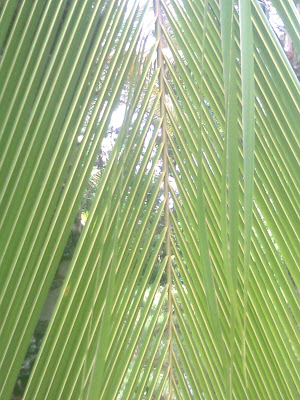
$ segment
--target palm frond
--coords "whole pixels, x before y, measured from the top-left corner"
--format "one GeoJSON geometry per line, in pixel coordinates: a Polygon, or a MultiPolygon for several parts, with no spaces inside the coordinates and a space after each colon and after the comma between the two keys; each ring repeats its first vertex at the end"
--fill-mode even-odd
{"type": "MultiPolygon", "coordinates": [[[[40,0],[33,3],[9,1],[0,6],[0,114],[0,200],[2,212],[0,219],[0,278],[2,283],[0,294],[0,399],[9,399],[55,275],[59,268],[72,226],[86,192],[93,192],[88,201],[85,224],[71,258],[67,263],[68,271],[23,396],[24,400],[55,399],[225,399],[296,399],[299,395],[299,264],[299,137],[298,133],[299,83],[279,42],[257,0],[224,1],[160,0],[143,2],[83,1],[62,0],[58,2],[40,0]],[[120,111],[120,103],[126,111],[118,129],[112,126],[112,116],[120,111]],[[105,161],[93,172],[97,158],[109,141],[105,161]],[[147,17],[152,17],[152,25],[146,33],[147,17]]],[[[289,0],[284,3],[273,1],[296,47],[299,51],[298,18],[295,5],[289,0]]]]}

